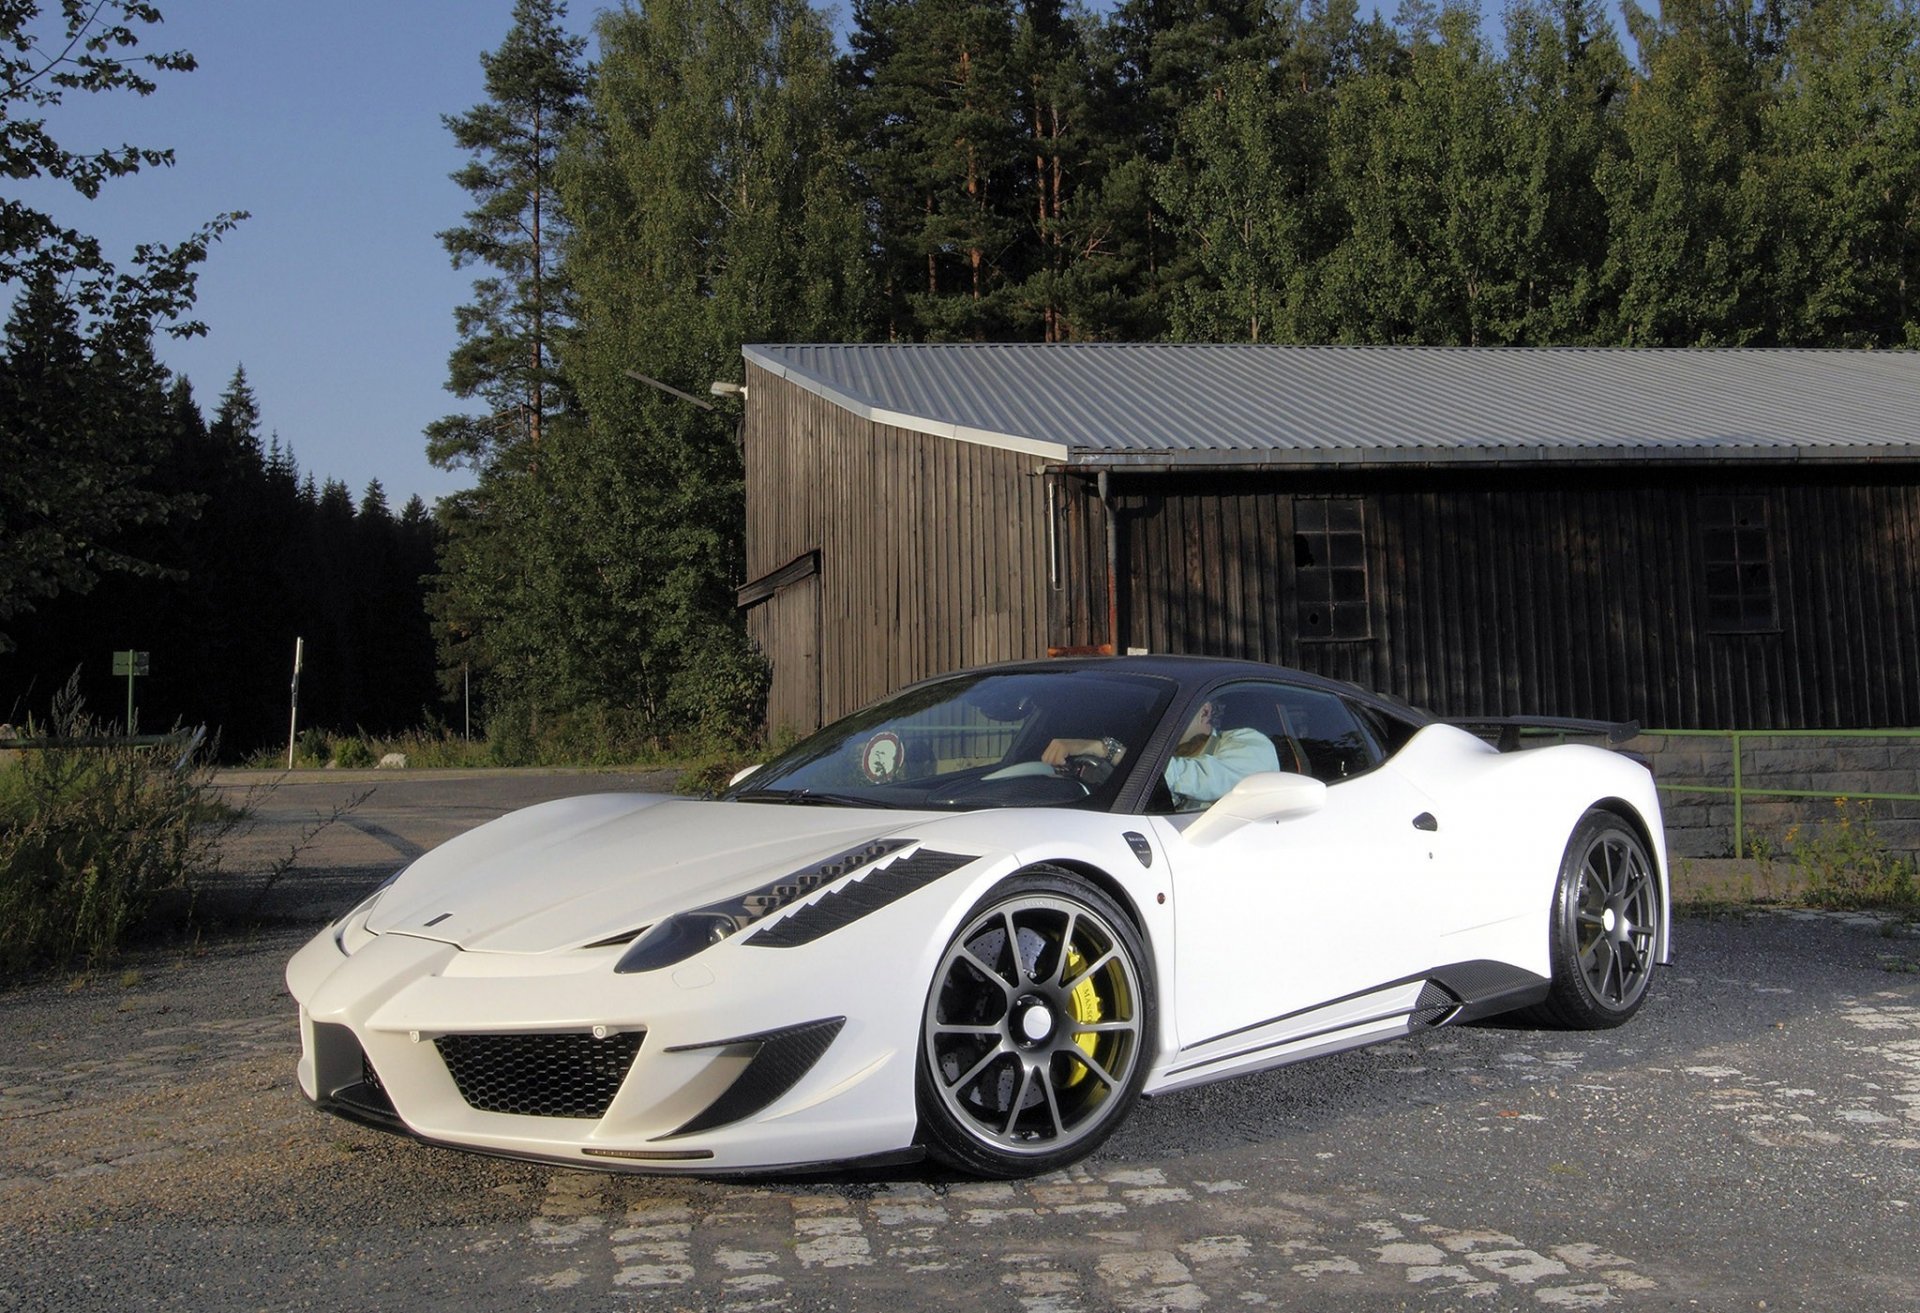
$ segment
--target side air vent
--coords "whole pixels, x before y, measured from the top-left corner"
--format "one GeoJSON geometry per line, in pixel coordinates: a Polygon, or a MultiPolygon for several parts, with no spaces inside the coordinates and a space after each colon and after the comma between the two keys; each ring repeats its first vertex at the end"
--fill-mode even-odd
{"type": "Polygon", "coordinates": [[[377,1071],[348,1026],[316,1022],[313,1026],[315,1074],[322,1105],[362,1120],[384,1125],[397,1124],[396,1111],[377,1071]]]}
{"type": "Polygon", "coordinates": [[[862,877],[746,937],[744,944],[783,948],[808,944],[893,902],[978,859],[974,856],[923,849],[862,877]]]}
{"type": "Polygon", "coordinates": [[[771,1032],[703,1044],[675,1046],[668,1052],[684,1052],[731,1047],[755,1046],[755,1051],[742,1072],[715,1101],[693,1118],[662,1139],[674,1139],[743,1120],[763,1110],[799,1082],[824,1055],[845,1024],[845,1017],[836,1017],[771,1032]]]}
{"type": "Polygon", "coordinates": [[[479,1111],[550,1117],[597,1118],[604,1115],[639,1051],[644,1032],[609,1034],[604,1040],[587,1033],[490,1034],[452,1034],[435,1039],[435,1044],[464,1101],[479,1111]]]}
{"type": "Polygon", "coordinates": [[[1459,1007],[1461,1001],[1445,988],[1433,981],[1428,981],[1423,986],[1409,1017],[1410,1028],[1432,1027],[1441,1024],[1459,1007]]]}

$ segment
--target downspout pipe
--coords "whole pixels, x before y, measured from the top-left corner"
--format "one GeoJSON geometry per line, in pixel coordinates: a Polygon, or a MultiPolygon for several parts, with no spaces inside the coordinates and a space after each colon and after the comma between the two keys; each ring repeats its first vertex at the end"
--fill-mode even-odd
{"type": "Polygon", "coordinates": [[[1118,655],[1124,651],[1119,630],[1119,586],[1118,513],[1112,497],[1109,472],[1105,467],[1097,471],[1097,494],[1105,512],[1105,527],[1108,647],[1111,654],[1118,655]]]}

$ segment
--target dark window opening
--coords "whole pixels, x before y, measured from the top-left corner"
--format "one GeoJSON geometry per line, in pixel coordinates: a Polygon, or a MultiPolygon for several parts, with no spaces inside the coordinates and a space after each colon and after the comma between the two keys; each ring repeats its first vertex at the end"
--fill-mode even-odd
{"type": "Polygon", "coordinates": [[[1706,628],[1711,632],[1732,633],[1776,630],[1778,625],[1767,499],[1759,495],[1704,495],[1699,502],[1704,571],[1706,628]]]}
{"type": "Polygon", "coordinates": [[[1356,499],[1296,498],[1294,504],[1296,534],[1294,538],[1296,613],[1299,636],[1304,640],[1361,640],[1371,637],[1369,596],[1362,502],[1356,499]]]}

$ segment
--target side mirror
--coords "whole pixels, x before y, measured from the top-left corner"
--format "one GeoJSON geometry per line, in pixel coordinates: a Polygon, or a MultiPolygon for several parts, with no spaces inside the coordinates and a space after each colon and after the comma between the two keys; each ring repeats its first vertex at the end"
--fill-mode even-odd
{"type": "Polygon", "coordinates": [[[1320,810],[1325,804],[1327,787],[1323,781],[1307,776],[1281,772],[1260,772],[1244,778],[1183,831],[1186,841],[1204,847],[1249,824],[1275,821],[1320,810]]]}
{"type": "Polygon", "coordinates": [[[753,774],[761,768],[762,763],[756,763],[740,770],[730,778],[726,787],[730,788],[738,784],[753,774]]]}

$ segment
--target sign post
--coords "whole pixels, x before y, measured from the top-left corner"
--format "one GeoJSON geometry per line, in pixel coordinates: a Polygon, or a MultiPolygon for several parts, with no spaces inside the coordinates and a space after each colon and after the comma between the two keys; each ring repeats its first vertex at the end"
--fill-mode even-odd
{"type": "Polygon", "coordinates": [[[297,731],[297,719],[300,678],[303,665],[304,641],[303,637],[297,637],[294,658],[291,692],[291,701],[289,731],[289,741],[287,755],[287,769],[292,770],[294,763],[295,742],[297,731]]]}
{"type": "Polygon", "coordinates": [[[126,734],[130,737],[135,733],[134,713],[135,709],[134,684],[135,677],[148,675],[150,671],[150,653],[145,651],[125,650],[112,653],[112,673],[117,676],[124,675],[127,680],[126,734]]]}

